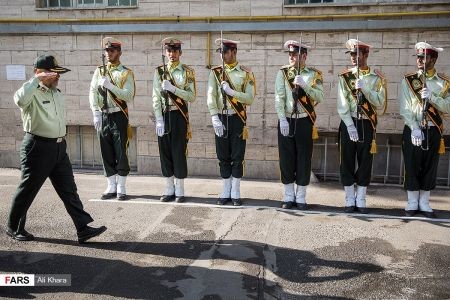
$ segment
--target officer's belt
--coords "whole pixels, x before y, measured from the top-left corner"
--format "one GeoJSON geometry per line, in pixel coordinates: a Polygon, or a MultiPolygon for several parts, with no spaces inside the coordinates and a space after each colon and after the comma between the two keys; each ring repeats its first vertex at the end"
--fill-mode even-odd
{"type": "Polygon", "coordinates": [[[111,114],[116,112],[120,112],[121,110],[121,108],[119,107],[111,107],[113,108],[102,109],[102,112],[107,114],[111,114]]]}
{"type": "MultiPolygon", "coordinates": [[[[352,118],[358,119],[357,118],[357,113],[356,111],[351,114],[352,118]]],[[[361,117],[362,119],[366,119],[369,120],[369,118],[363,113],[361,113],[361,117]]]]}
{"type": "Polygon", "coordinates": [[[37,140],[45,142],[60,143],[65,140],[65,137],[51,138],[44,137],[33,134],[29,132],[26,132],[26,134],[33,138],[35,140],[37,140]]]}
{"type": "Polygon", "coordinates": [[[174,105],[169,105],[168,108],[169,111],[172,111],[179,110],[178,106],[174,105]]]}
{"type": "Polygon", "coordinates": [[[220,114],[225,114],[232,115],[236,114],[236,111],[235,110],[231,108],[232,109],[226,109],[220,112],[220,114]]]}
{"type": "Polygon", "coordinates": [[[301,113],[293,114],[292,113],[287,115],[286,117],[289,118],[298,119],[306,117],[308,117],[308,114],[305,112],[301,113]]]}

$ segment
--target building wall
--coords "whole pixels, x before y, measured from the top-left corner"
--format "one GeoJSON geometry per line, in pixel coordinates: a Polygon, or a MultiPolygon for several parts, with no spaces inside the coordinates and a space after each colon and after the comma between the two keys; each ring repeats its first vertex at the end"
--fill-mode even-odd
{"type": "MultiPolygon", "coordinates": [[[[184,41],[182,61],[195,69],[197,82],[197,101],[189,107],[194,136],[189,143],[189,172],[194,175],[216,176],[218,172],[214,141],[214,135],[206,102],[206,87],[209,71],[206,65],[220,64],[220,58],[215,51],[214,40],[220,36],[220,32],[159,32],[114,34],[106,28],[105,32],[86,33],[0,34],[0,115],[2,121],[0,127],[0,167],[18,167],[18,151],[23,137],[19,109],[13,104],[13,94],[24,82],[6,80],[6,64],[26,64],[27,79],[33,75],[32,61],[40,54],[51,53],[57,56],[61,64],[73,70],[61,77],[60,88],[66,97],[68,126],[92,126],[92,115],[89,109],[88,93],[90,81],[96,66],[101,63],[100,43],[102,36],[112,35],[123,42],[122,63],[134,70],[137,88],[135,100],[130,106],[130,122],[136,129],[137,172],[143,174],[160,174],[159,159],[151,102],[152,81],[154,68],[161,64],[161,38],[174,35],[184,41]]],[[[425,41],[447,49],[438,58],[437,71],[450,74],[450,31],[448,27],[422,30],[419,23],[415,28],[370,31],[366,30],[322,30],[319,26],[314,30],[302,31],[302,41],[312,47],[308,55],[307,64],[315,67],[323,72],[325,100],[317,108],[319,134],[332,135],[337,131],[340,119],[336,111],[337,75],[351,64],[344,45],[348,38],[358,38],[374,46],[369,58],[370,66],[381,70],[386,76],[388,84],[388,108],[386,114],[379,118],[378,134],[399,135],[405,125],[398,113],[398,91],[403,74],[416,70],[413,45],[418,41],[425,41]]],[[[139,1],[138,8],[109,9],[45,10],[35,8],[35,0],[5,0],[0,7],[0,18],[40,19],[96,18],[99,24],[114,26],[123,23],[163,23],[163,21],[138,19],[124,22],[102,22],[102,18],[140,18],[176,16],[195,17],[233,16],[330,15],[322,21],[365,19],[360,14],[381,14],[396,11],[449,11],[450,4],[323,6],[283,7],[283,0],[271,1],[253,1],[247,0],[225,1],[139,1]]],[[[238,62],[251,68],[256,76],[257,95],[253,105],[248,108],[250,137],[247,142],[246,163],[246,176],[258,178],[278,178],[277,117],[274,108],[274,80],[279,67],[288,63],[288,57],[282,50],[283,42],[289,39],[299,39],[300,31],[235,32],[224,32],[224,37],[240,41],[238,53],[238,62]]],[[[401,22],[403,17],[394,17],[389,15],[378,19],[401,22]]],[[[445,20],[449,16],[436,14],[426,17],[445,20]]],[[[450,126],[449,117],[445,116],[444,123],[447,135],[450,126]]],[[[36,28],[43,28],[47,24],[36,23],[36,28]]],[[[68,20],[56,24],[71,24],[68,20]]],[[[9,24],[3,19],[1,24],[9,24]]]]}

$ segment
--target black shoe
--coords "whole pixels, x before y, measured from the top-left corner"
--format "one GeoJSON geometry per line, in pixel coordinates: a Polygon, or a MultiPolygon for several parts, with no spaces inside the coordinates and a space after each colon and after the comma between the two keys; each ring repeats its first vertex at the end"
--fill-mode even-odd
{"type": "Polygon", "coordinates": [[[84,230],[77,232],[78,240],[79,244],[85,243],[88,240],[101,234],[106,231],[107,228],[104,226],[102,226],[98,228],[87,226],[86,226],[84,230]]]}
{"type": "Polygon", "coordinates": [[[365,207],[356,207],[356,209],[359,213],[363,214],[367,214],[368,213],[368,209],[365,207]]]}
{"type": "Polygon", "coordinates": [[[297,209],[300,210],[307,210],[308,208],[306,203],[296,203],[297,209]]]}
{"type": "Polygon", "coordinates": [[[346,206],[344,210],[345,213],[353,213],[355,210],[355,206],[346,206]]]}
{"type": "Polygon", "coordinates": [[[176,196],[175,198],[175,202],[180,203],[186,202],[185,201],[185,197],[183,196],[176,196]]]}
{"type": "Polygon", "coordinates": [[[107,194],[102,194],[100,199],[104,200],[116,198],[116,195],[118,194],[114,193],[105,193],[107,194]]]}
{"type": "Polygon", "coordinates": [[[281,208],[286,209],[291,209],[293,206],[293,202],[291,201],[287,201],[289,202],[283,202],[283,203],[281,207],[281,208]]]}
{"type": "Polygon", "coordinates": [[[125,194],[119,194],[118,192],[117,196],[117,200],[122,201],[127,200],[127,195],[125,194]]]}
{"type": "Polygon", "coordinates": [[[16,240],[21,241],[30,241],[34,240],[34,236],[26,231],[24,229],[19,232],[16,233],[8,227],[6,229],[6,234],[16,240]]]}
{"type": "Polygon", "coordinates": [[[242,203],[241,199],[232,199],[233,205],[234,206],[241,206],[242,204],[242,203]]]}
{"type": "Polygon", "coordinates": [[[408,217],[413,217],[417,212],[417,210],[405,210],[405,216],[408,217]]]}
{"type": "Polygon", "coordinates": [[[231,198],[219,198],[217,201],[217,205],[224,205],[228,202],[232,201],[231,198]]]}
{"type": "Polygon", "coordinates": [[[176,195],[163,195],[160,199],[161,202],[167,202],[174,201],[176,197],[174,196],[176,195]]]}
{"type": "Polygon", "coordinates": [[[425,217],[430,218],[436,218],[436,216],[434,212],[432,210],[431,212],[425,211],[421,211],[421,212],[425,217]]]}

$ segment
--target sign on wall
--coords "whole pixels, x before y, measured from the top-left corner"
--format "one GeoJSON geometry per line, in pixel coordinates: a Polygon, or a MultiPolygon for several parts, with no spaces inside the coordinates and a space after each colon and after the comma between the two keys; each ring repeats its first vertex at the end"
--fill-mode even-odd
{"type": "Polygon", "coordinates": [[[25,65],[6,65],[6,70],[7,80],[20,80],[22,81],[26,79],[25,70],[25,65]]]}

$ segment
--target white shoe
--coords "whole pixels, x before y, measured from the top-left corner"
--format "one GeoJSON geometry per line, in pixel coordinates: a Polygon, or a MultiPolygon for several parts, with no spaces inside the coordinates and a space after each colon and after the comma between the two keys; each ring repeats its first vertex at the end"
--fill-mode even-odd
{"type": "Polygon", "coordinates": [[[241,178],[233,178],[232,176],[232,181],[231,196],[233,203],[234,206],[238,206],[242,205],[242,203],[240,199],[241,198],[240,193],[240,184],[241,178]]]}
{"type": "Polygon", "coordinates": [[[295,197],[294,184],[295,183],[292,183],[288,184],[284,184],[284,191],[283,202],[294,202],[295,197]]]}
{"type": "Polygon", "coordinates": [[[419,203],[418,202],[419,208],[419,210],[423,212],[431,212],[433,211],[430,206],[429,203],[430,191],[428,191],[420,190],[419,203]]]}
{"type": "Polygon", "coordinates": [[[356,200],[354,184],[350,186],[344,186],[345,196],[345,212],[354,212],[354,210],[356,206],[356,200]]]}
{"type": "Polygon", "coordinates": [[[221,195],[220,196],[221,199],[230,199],[231,197],[232,181],[232,177],[227,178],[223,179],[223,191],[221,195]]]}
{"type": "Polygon", "coordinates": [[[126,198],[126,190],[125,186],[126,182],[126,176],[122,176],[118,175],[117,178],[117,199],[120,200],[125,200],[126,198]]]}
{"type": "Polygon", "coordinates": [[[361,213],[367,213],[366,202],[366,195],[367,187],[365,186],[360,186],[356,185],[356,206],[357,210],[361,213]]]}
{"type": "Polygon", "coordinates": [[[116,175],[112,175],[112,176],[107,177],[107,187],[105,191],[103,193],[101,197],[101,199],[108,199],[115,198],[116,196],[117,190],[116,175]]]}
{"type": "Polygon", "coordinates": [[[297,185],[295,198],[296,202],[302,204],[306,204],[306,187],[308,186],[301,186],[297,185]]]}
{"type": "Polygon", "coordinates": [[[184,179],[181,179],[175,178],[175,201],[180,203],[183,202],[184,202],[184,179]]]}
{"type": "Polygon", "coordinates": [[[166,179],[166,185],[165,190],[163,195],[160,199],[160,201],[165,202],[171,201],[175,200],[175,191],[174,176],[170,176],[172,177],[165,177],[166,179]]]}

